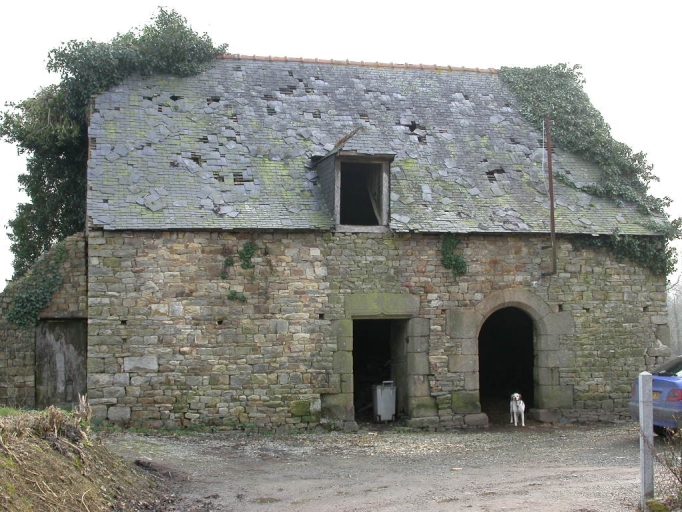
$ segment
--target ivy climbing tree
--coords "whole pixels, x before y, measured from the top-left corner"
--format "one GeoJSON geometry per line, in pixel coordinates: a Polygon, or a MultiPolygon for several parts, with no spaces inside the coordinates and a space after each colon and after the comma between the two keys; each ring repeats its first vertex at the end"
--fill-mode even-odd
{"type": "Polygon", "coordinates": [[[682,219],[669,220],[663,209],[671,203],[669,197],[657,198],[649,194],[650,181],[658,181],[644,153],[636,153],[628,146],[613,139],[608,125],[583,90],[584,78],[578,65],[559,64],[554,66],[542,66],[534,68],[519,68],[503,67],[500,71],[500,78],[511,89],[518,101],[521,113],[540,131],[546,115],[552,119],[552,137],[555,143],[563,149],[579,155],[588,161],[596,163],[602,171],[600,182],[586,186],[579,186],[564,175],[556,176],[565,183],[593,195],[608,197],[620,203],[624,202],[635,203],[644,211],[662,218],[665,222],[651,222],[647,226],[651,231],[662,235],[640,237],[615,233],[608,237],[587,237],[581,243],[608,247],[620,258],[626,257],[651,269],[654,274],[665,276],[673,271],[677,260],[675,250],[668,242],[681,236],[682,219]]]}
{"type": "Polygon", "coordinates": [[[199,35],[188,26],[186,19],[173,10],[169,11],[160,8],[148,26],[117,35],[110,43],[71,41],[49,52],[47,70],[61,75],[61,83],[41,89],[35,96],[18,103],[7,104],[8,110],[0,114],[0,135],[7,142],[16,144],[19,152],[27,155],[27,170],[18,177],[20,185],[31,201],[17,206],[15,218],[9,221],[11,247],[14,257],[14,278],[20,277],[40,255],[58,241],[73,233],[83,230],[85,221],[86,175],[88,152],[87,126],[91,97],[119,83],[131,74],[151,75],[155,72],[186,76],[202,72],[215,56],[227,52],[227,45],[214,46],[207,34],[199,35]]]}

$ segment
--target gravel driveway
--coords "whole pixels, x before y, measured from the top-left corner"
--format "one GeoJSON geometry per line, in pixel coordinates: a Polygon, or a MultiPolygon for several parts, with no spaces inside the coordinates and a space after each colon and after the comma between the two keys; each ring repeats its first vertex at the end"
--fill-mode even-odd
{"type": "Polygon", "coordinates": [[[140,459],[151,462],[152,466],[173,476],[180,499],[174,511],[348,511],[550,511],[621,511],[636,510],[639,497],[639,444],[636,424],[629,424],[612,427],[550,427],[537,424],[523,428],[505,427],[437,433],[368,426],[355,433],[332,433],[283,436],[251,435],[240,433],[206,434],[183,436],[155,436],[125,433],[106,436],[105,442],[112,450],[129,459],[140,459]]]}

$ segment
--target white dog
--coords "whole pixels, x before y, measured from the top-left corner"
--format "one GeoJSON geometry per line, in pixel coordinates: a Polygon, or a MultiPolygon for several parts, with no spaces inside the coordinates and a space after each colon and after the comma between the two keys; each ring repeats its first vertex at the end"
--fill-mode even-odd
{"type": "Polygon", "coordinates": [[[525,420],[524,416],[525,408],[525,404],[522,399],[522,396],[518,393],[513,393],[511,396],[510,407],[511,421],[516,427],[518,419],[520,418],[521,426],[525,426],[525,420]]]}

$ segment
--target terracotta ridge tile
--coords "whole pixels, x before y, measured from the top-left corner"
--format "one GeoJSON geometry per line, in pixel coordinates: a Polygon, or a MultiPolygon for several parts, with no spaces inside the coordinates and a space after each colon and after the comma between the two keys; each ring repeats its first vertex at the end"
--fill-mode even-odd
{"type": "Polygon", "coordinates": [[[228,54],[223,54],[216,57],[222,59],[246,60],[265,61],[288,62],[356,66],[384,68],[393,68],[414,69],[444,71],[458,71],[497,74],[499,70],[491,68],[478,68],[458,67],[438,65],[399,63],[393,63],[373,62],[342,60],[295,57],[258,56],[254,55],[228,54]]]}

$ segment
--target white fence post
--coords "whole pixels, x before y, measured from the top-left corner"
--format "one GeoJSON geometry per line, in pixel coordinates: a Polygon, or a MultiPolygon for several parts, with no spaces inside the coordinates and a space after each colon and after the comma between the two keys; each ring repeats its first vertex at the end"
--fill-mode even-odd
{"type": "Polygon", "coordinates": [[[640,479],[641,485],[640,510],[647,510],[646,501],[653,498],[654,494],[654,475],[653,410],[652,374],[648,372],[643,372],[639,374],[639,411],[640,433],[640,479]]]}

